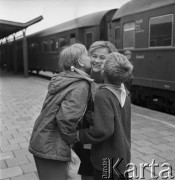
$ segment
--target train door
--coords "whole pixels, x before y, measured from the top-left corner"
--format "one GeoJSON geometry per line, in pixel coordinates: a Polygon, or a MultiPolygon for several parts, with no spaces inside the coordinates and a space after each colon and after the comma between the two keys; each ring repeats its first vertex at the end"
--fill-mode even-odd
{"type": "Polygon", "coordinates": [[[117,49],[121,49],[122,48],[121,45],[121,34],[120,21],[115,21],[113,22],[109,22],[108,25],[108,40],[114,44],[117,49]]]}
{"type": "Polygon", "coordinates": [[[84,42],[85,44],[87,49],[89,49],[89,48],[93,42],[99,40],[98,36],[99,36],[98,32],[97,27],[91,27],[89,28],[85,28],[83,32],[84,36],[84,38],[83,36],[84,42]]]}
{"type": "Polygon", "coordinates": [[[88,50],[89,48],[93,42],[93,33],[91,32],[86,32],[86,46],[88,50]]]}
{"type": "Polygon", "coordinates": [[[114,43],[117,49],[120,48],[120,27],[118,24],[114,29],[114,39],[115,43],[114,43]]]}

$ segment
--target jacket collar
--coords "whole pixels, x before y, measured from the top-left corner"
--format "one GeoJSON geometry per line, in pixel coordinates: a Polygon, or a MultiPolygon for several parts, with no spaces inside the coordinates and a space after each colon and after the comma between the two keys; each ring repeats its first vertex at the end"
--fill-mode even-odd
{"type": "Polygon", "coordinates": [[[125,104],[126,96],[126,91],[124,85],[125,84],[121,84],[121,86],[117,86],[110,84],[104,84],[100,87],[103,88],[105,88],[111,91],[117,98],[122,108],[123,108],[124,104],[125,104]]]}
{"type": "Polygon", "coordinates": [[[90,78],[90,76],[85,72],[81,70],[76,68],[73,66],[71,66],[71,71],[73,71],[79,74],[80,75],[81,75],[86,79],[91,82],[95,81],[93,80],[95,79],[90,78]]]}

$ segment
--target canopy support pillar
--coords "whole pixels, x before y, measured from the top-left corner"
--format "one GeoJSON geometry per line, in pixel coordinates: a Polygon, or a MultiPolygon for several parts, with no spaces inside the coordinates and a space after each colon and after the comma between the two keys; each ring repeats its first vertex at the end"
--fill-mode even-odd
{"type": "Polygon", "coordinates": [[[27,44],[26,33],[26,29],[24,29],[23,32],[23,57],[24,71],[24,76],[27,77],[28,77],[28,55],[27,44]]]}
{"type": "Polygon", "coordinates": [[[17,59],[17,54],[16,41],[15,35],[12,37],[14,38],[13,47],[13,62],[14,72],[17,73],[18,72],[17,59]]]}
{"type": "Polygon", "coordinates": [[[7,52],[5,56],[7,64],[7,70],[10,70],[10,62],[9,49],[9,45],[7,37],[6,40],[6,52],[7,52]]]}

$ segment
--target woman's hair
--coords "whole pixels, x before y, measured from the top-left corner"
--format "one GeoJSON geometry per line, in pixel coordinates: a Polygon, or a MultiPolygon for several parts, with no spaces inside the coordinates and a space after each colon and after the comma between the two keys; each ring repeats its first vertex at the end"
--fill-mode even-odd
{"type": "Polygon", "coordinates": [[[107,59],[104,65],[104,73],[109,83],[113,84],[118,85],[125,82],[127,80],[131,77],[133,69],[133,66],[124,55],[121,54],[116,52],[112,52],[114,53],[110,53],[107,57],[107,59]]]}
{"type": "Polygon", "coordinates": [[[64,48],[60,51],[59,58],[59,71],[62,72],[60,71],[70,70],[71,68],[71,66],[75,66],[76,68],[76,64],[78,60],[83,54],[87,54],[88,53],[86,48],[83,44],[77,43],[67,46],[63,47],[64,48]]]}
{"type": "Polygon", "coordinates": [[[116,49],[116,48],[111,42],[107,41],[98,41],[94,42],[90,47],[89,50],[89,54],[92,55],[95,50],[99,48],[106,48],[108,51],[108,53],[117,52],[119,51],[116,49]]]}

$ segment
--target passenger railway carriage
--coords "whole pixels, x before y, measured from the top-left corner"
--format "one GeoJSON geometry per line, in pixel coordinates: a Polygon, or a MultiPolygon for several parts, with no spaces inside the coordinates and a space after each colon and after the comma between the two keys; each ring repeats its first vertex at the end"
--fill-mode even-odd
{"type": "MultiPolygon", "coordinates": [[[[87,49],[94,41],[101,40],[108,40],[108,30],[107,26],[117,9],[111,9],[113,10],[108,10],[94,13],[78,18],[72,20],[44,30],[28,36],[27,38],[28,46],[28,58],[29,70],[37,70],[38,73],[41,70],[46,70],[54,72],[58,72],[58,54],[61,48],[64,46],[74,42],[80,42],[86,45],[87,49]]],[[[14,51],[14,47],[13,42],[8,42],[8,44],[4,44],[0,46],[0,50],[1,54],[0,57],[0,61],[3,66],[6,65],[8,66],[8,69],[14,69],[12,60],[7,62],[7,59],[11,59],[9,57],[13,56],[14,51]]],[[[22,49],[22,40],[18,38],[15,49],[17,56],[18,63],[17,61],[18,70],[23,70],[22,49]]]]}
{"type": "MultiPolygon", "coordinates": [[[[130,49],[132,52],[132,58],[134,65],[134,78],[132,82],[131,95],[132,93],[132,102],[141,105],[162,110],[171,113],[175,114],[175,22],[175,0],[131,0],[119,9],[114,9],[95,13],[81,17],[31,35],[27,37],[28,45],[28,56],[29,70],[33,71],[48,70],[46,71],[58,72],[58,55],[61,47],[74,42],[80,42],[86,45],[87,49],[94,42],[98,40],[107,40],[113,42],[119,51],[123,53],[125,49],[130,49]]],[[[14,50],[13,43],[1,45],[0,51],[1,53],[1,64],[7,64],[9,68],[13,68],[12,62],[6,62],[6,56],[13,56],[14,50]]],[[[16,53],[17,51],[17,63],[18,69],[23,69],[22,50],[22,40],[18,39],[17,42],[16,53]]]]}
{"type": "Polygon", "coordinates": [[[112,18],[117,9],[112,9],[114,10],[103,11],[84,16],[67,22],[48,29],[35,34],[28,37],[29,49],[29,68],[32,70],[48,70],[53,72],[58,71],[58,53],[61,47],[74,42],[80,42],[86,45],[87,49],[95,41],[100,40],[98,39],[104,40],[108,40],[108,28],[106,28],[108,23],[112,18]]]}
{"type": "Polygon", "coordinates": [[[114,15],[110,23],[112,36],[111,40],[122,53],[125,49],[129,49],[132,51],[133,57],[132,57],[134,65],[134,78],[132,84],[132,100],[136,103],[142,105],[146,105],[150,107],[156,107],[162,110],[165,110],[169,112],[175,113],[175,22],[175,0],[132,0],[120,8],[114,15]]]}

